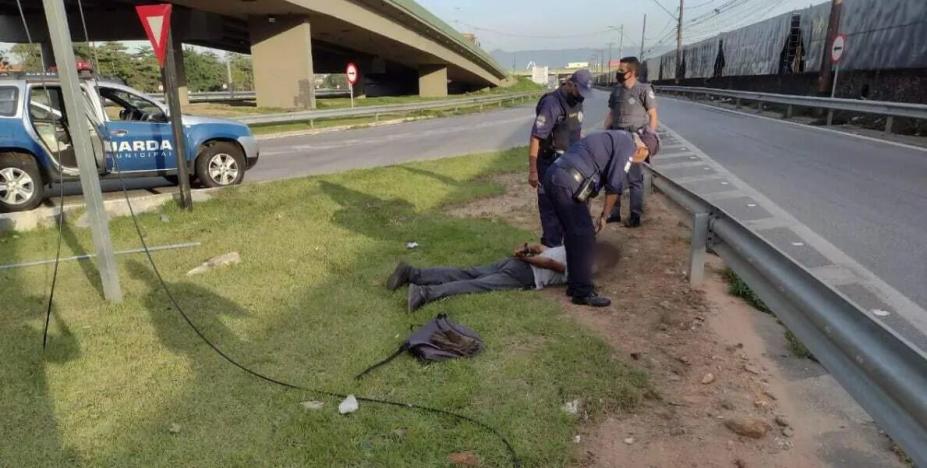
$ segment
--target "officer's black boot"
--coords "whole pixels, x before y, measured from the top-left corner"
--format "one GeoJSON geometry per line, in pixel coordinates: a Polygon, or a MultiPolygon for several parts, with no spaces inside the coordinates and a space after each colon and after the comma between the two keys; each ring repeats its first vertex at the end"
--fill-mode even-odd
{"type": "Polygon", "coordinates": [[[625,227],[632,228],[637,228],[641,226],[641,222],[640,215],[635,213],[632,213],[629,218],[627,222],[625,223],[625,227]]]}
{"type": "Polygon", "coordinates": [[[606,219],[607,224],[617,223],[621,223],[620,207],[616,206],[609,215],[606,219]]]}
{"type": "Polygon", "coordinates": [[[611,304],[611,300],[605,297],[600,296],[594,292],[587,296],[574,296],[572,299],[573,304],[581,305],[585,305],[593,307],[606,307],[611,304]]]}

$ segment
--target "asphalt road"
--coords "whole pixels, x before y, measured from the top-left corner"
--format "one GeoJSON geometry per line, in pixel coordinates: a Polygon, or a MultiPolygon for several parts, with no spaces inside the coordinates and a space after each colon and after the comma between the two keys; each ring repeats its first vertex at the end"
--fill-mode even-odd
{"type": "Polygon", "coordinates": [[[670,127],[761,193],[923,307],[927,308],[927,169],[927,152],[826,133],[810,127],[788,125],[729,113],[681,101],[665,99],[662,103],[662,118],[670,127]]]}
{"type": "MultiPolygon", "coordinates": [[[[453,117],[423,120],[399,124],[332,132],[313,135],[300,135],[267,139],[260,142],[261,158],[258,164],[245,175],[245,183],[337,172],[345,170],[389,165],[416,160],[435,159],[452,156],[492,151],[517,146],[527,145],[531,126],[534,120],[534,104],[453,117]]],[[[599,128],[605,116],[608,94],[597,90],[586,104],[585,127],[599,128]]],[[[129,188],[137,193],[152,192],[158,193],[173,190],[163,178],[127,179],[129,188]]],[[[120,197],[121,186],[119,180],[104,180],[103,187],[107,198],[120,197]]],[[[66,187],[66,195],[80,194],[79,185],[70,182],[66,187]]],[[[66,202],[80,202],[79,197],[71,197],[66,202]]]]}

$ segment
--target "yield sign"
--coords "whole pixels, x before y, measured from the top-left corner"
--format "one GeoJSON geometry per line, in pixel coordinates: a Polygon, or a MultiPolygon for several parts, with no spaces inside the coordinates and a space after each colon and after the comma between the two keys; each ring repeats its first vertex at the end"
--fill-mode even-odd
{"type": "Polygon", "coordinates": [[[156,5],[144,5],[136,6],[136,10],[146,34],[150,41],[155,55],[161,67],[164,67],[166,46],[169,39],[170,23],[170,19],[172,8],[172,4],[158,4],[156,5]]]}

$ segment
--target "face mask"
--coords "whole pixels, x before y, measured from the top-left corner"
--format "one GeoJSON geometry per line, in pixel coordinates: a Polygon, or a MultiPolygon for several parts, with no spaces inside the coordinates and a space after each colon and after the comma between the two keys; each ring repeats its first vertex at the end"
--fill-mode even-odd
{"type": "Polygon", "coordinates": [[[619,83],[623,83],[627,81],[627,76],[626,78],[627,73],[626,71],[626,73],[618,74],[616,77],[616,78],[619,83]]]}
{"type": "Polygon", "coordinates": [[[571,106],[575,105],[584,101],[584,97],[580,95],[575,95],[569,94],[567,97],[567,101],[571,106]]]}

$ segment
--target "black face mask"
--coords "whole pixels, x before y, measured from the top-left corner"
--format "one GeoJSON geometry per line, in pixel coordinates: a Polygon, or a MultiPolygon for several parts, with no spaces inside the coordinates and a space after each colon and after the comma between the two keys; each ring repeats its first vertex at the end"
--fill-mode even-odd
{"type": "Polygon", "coordinates": [[[621,73],[616,75],[616,79],[618,83],[623,83],[627,81],[627,76],[626,78],[627,73],[621,73]]]}

